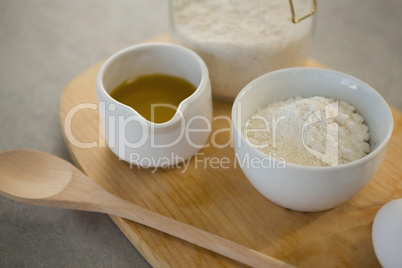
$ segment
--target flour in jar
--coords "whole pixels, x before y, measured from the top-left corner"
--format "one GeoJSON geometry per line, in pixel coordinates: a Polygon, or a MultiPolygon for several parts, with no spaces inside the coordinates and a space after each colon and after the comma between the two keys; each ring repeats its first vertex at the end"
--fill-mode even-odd
{"type": "MultiPolygon", "coordinates": [[[[303,65],[308,56],[310,48],[312,25],[312,17],[295,24],[291,23],[291,14],[288,1],[280,0],[255,0],[251,1],[237,0],[205,0],[201,1],[193,0],[172,0],[172,17],[174,28],[172,35],[173,41],[188,47],[198,53],[205,61],[209,70],[212,86],[213,95],[228,99],[234,99],[238,93],[244,86],[257,77],[268,72],[282,68],[303,65]]],[[[298,1],[305,10],[300,10],[300,14],[306,13],[311,7],[311,1],[307,0],[298,1]]]]}
{"type": "Polygon", "coordinates": [[[343,101],[339,101],[318,96],[307,98],[298,97],[272,103],[265,107],[259,109],[246,123],[244,127],[244,136],[252,145],[264,153],[272,157],[285,159],[285,162],[308,166],[334,166],[347,163],[362,158],[370,152],[369,137],[369,130],[362,116],[356,111],[355,107],[343,101]]]}

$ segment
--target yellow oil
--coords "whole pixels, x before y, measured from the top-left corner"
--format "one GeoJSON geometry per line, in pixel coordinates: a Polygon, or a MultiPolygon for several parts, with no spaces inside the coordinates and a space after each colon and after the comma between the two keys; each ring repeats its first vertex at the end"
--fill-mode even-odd
{"type": "Polygon", "coordinates": [[[174,115],[179,104],[196,90],[195,86],[186,80],[178,77],[161,74],[143,75],[135,79],[130,79],[124,82],[114,89],[110,94],[114,99],[133,108],[146,119],[155,123],[163,123],[169,121],[174,115]]]}

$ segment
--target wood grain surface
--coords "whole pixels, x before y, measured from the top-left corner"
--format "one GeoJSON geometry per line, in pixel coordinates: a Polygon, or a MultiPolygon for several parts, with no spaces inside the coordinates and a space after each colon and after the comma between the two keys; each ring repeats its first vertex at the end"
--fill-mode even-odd
{"type": "MultiPolygon", "coordinates": [[[[299,267],[380,267],[372,247],[371,230],[373,219],[380,207],[390,200],[402,197],[402,112],[392,108],[394,119],[394,130],[385,160],[375,178],[358,194],[346,203],[336,208],[325,212],[307,213],[291,211],[278,206],[268,200],[256,191],[248,181],[236,162],[233,148],[231,144],[230,119],[231,103],[214,100],[214,119],[212,133],[209,147],[202,149],[188,164],[173,168],[156,170],[140,168],[119,160],[105,145],[103,135],[100,130],[96,90],[96,76],[102,61],[83,72],[67,85],[60,101],[60,120],[69,150],[77,166],[93,180],[110,192],[128,201],[145,208],[215,234],[299,267]],[[225,164],[220,166],[217,161],[223,159],[225,164]],[[212,146],[213,143],[223,146],[212,146]]],[[[111,218],[131,242],[154,267],[240,267],[239,263],[188,243],[136,223],[116,217],[111,218]]],[[[305,66],[324,67],[313,60],[309,60],[305,66]]],[[[165,36],[155,40],[165,42],[169,39],[165,36]]]]}

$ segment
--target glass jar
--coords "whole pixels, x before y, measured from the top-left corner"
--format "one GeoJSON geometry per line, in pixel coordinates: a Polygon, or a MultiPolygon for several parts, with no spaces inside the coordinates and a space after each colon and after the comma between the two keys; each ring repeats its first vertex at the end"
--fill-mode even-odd
{"type": "Polygon", "coordinates": [[[277,69],[295,66],[303,66],[309,55],[312,37],[313,17],[309,16],[297,23],[292,22],[292,15],[299,14],[306,14],[311,15],[315,10],[315,1],[309,0],[297,0],[297,6],[293,9],[293,2],[284,0],[255,0],[251,1],[239,0],[171,0],[171,41],[187,47],[199,54],[204,60],[208,67],[212,85],[212,91],[215,97],[233,100],[243,87],[258,76],[277,69]]]}

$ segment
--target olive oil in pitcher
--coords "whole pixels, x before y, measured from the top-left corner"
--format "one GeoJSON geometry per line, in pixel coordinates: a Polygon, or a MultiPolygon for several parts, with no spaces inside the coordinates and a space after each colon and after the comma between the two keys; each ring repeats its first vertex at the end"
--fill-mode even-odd
{"type": "Polygon", "coordinates": [[[173,117],[176,112],[177,108],[181,102],[195,92],[196,88],[195,86],[186,80],[178,77],[162,74],[153,74],[149,75],[144,75],[134,79],[130,79],[124,82],[114,89],[110,94],[111,97],[120,102],[131,107],[148,120],[155,123],[163,123],[168,121],[173,117]]]}

